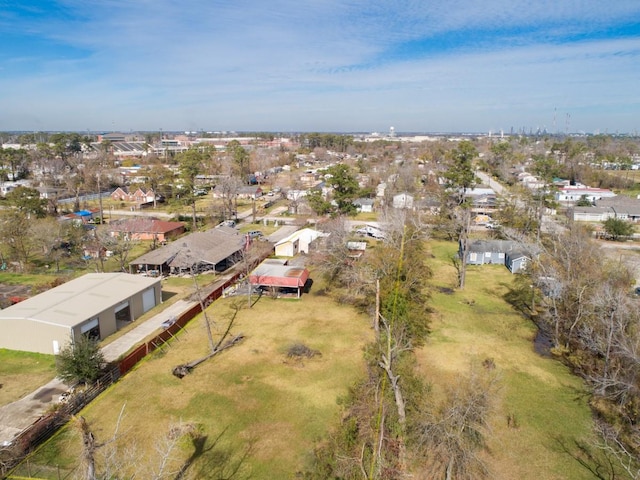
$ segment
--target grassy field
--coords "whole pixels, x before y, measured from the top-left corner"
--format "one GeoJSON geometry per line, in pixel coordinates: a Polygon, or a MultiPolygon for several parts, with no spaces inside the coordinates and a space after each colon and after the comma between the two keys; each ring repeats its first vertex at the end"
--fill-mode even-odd
{"type": "Polygon", "coordinates": [[[0,405],[5,405],[14,401],[18,400],[54,378],[56,374],[55,371],[55,357],[52,355],[48,355],[0,349],[0,405]]]}
{"type": "Polygon", "coordinates": [[[434,290],[432,301],[435,312],[430,340],[418,353],[420,367],[436,394],[443,391],[443,386],[455,384],[463,376],[469,373],[471,364],[478,365],[488,359],[492,359],[499,379],[490,424],[488,448],[483,457],[492,472],[491,479],[573,479],[590,478],[587,471],[562,450],[561,443],[572,446],[575,440],[586,440],[590,435],[591,416],[580,380],[572,375],[567,368],[552,358],[542,357],[533,350],[534,325],[514,311],[502,298],[514,278],[506,268],[498,265],[470,266],[467,273],[465,290],[455,290],[455,272],[449,260],[455,251],[455,244],[432,242],[434,277],[434,290]],[[511,418],[511,427],[506,419],[511,418]]]}
{"type": "MultiPolygon", "coordinates": [[[[321,439],[337,423],[340,412],[339,399],[363,372],[362,346],[371,338],[369,320],[319,294],[322,282],[316,281],[311,293],[298,300],[261,298],[251,309],[241,308],[232,332],[247,335],[241,344],[202,364],[181,380],[171,374],[172,367],[204,356],[209,348],[202,315],[194,320],[172,344],[146,360],[82,412],[91,425],[99,443],[112,437],[119,413],[124,410],[118,440],[99,450],[103,454],[119,444],[125,459],[134,458],[147,469],[159,466],[158,441],[177,423],[196,425],[207,436],[208,458],[215,458],[217,466],[232,464],[249,451],[242,465],[240,478],[267,479],[295,478],[295,473],[303,467],[317,439],[321,439]],[[287,358],[286,351],[296,341],[321,352],[321,356],[303,360],[287,358]]],[[[581,381],[556,360],[538,355],[533,348],[534,326],[510,307],[503,298],[514,278],[504,266],[469,267],[465,291],[455,289],[455,272],[449,260],[456,250],[453,243],[430,242],[429,264],[433,270],[431,304],[433,308],[432,333],[425,346],[416,351],[419,371],[432,388],[434,402],[441,398],[446,386],[455,384],[470,371],[470,367],[491,358],[498,381],[493,400],[487,448],[481,455],[491,471],[490,479],[538,479],[545,480],[590,478],[586,471],[562,448],[590,438],[591,415],[581,381]]],[[[40,478],[57,478],[57,465],[65,475],[77,464],[81,441],[76,429],[70,426],[60,432],[31,458],[31,471],[40,478]]],[[[247,300],[230,298],[217,301],[207,311],[219,330],[230,316],[233,303],[247,300]]],[[[193,444],[181,444],[182,459],[193,452],[193,444]]],[[[203,456],[192,468],[203,465],[203,456]]]]}
{"type": "MultiPolygon", "coordinates": [[[[174,366],[199,358],[208,352],[208,343],[202,315],[196,318],[172,344],[143,362],[132,372],[106,392],[81,413],[92,426],[98,442],[111,437],[120,412],[124,406],[124,417],[121,423],[121,447],[149,468],[160,465],[155,443],[179,422],[197,425],[208,437],[209,455],[218,459],[237,459],[249,448],[249,454],[242,467],[242,473],[255,479],[293,478],[296,471],[302,468],[316,441],[337,423],[340,410],[338,399],[346,394],[349,386],[364,373],[362,347],[370,338],[369,320],[317,293],[320,282],[316,281],[311,293],[297,300],[262,298],[250,309],[239,310],[233,332],[246,335],[244,342],[198,366],[191,374],[180,380],[170,373],[174,366]],[[321,353],[320,357],[291,359],[286,354],[291,345],[300,342],[321,353]]],[[[43,447],[31,461],[33,472],[36,464],[69,468],[75,465],[81,442],[75,429],[68,426],[43,447]]],[[[219,330],[231,315],[230,305],[239,301],[244,307],[246,298],[217,300],[207,311],[219,330]]],[[[192,453],[193,446],[185,444],[182,459],[192,453]]],[[[47,471],[40,469],[38,476],[45,477],[47,471]]],[[[52,468],[49,478],[58,478],[52,468]]]]}

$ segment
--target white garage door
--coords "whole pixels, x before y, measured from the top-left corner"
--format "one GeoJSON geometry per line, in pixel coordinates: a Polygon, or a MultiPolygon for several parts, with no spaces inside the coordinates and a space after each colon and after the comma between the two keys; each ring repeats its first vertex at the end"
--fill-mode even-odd
{"type": "Polygon", "coordinates": [[[143,292],[143,297],[142,295],[143,303],[143,312],[145,312],[149,310],[154,307],[155,307],[156,303],[155,302],[155,288],[151,288],[143,292]]]}

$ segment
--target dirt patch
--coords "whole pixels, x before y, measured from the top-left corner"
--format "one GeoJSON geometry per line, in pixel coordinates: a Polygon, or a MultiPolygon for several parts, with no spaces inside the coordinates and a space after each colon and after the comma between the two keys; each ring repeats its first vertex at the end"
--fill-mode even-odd
{"type": "Polygon", "coordinates": [[[455,293],[455,291],[453,288],[447,287],[437,287],[438,292],[444,294],[450,295],[455,293]]]}
{"type": "Polygon", "coordinates": [[[32,294],[32,290],[31,286],[19,285],[14,285],[10,284],[0,283],[0,308],[5,308],[15,303],[17,300],[29,298],[32,294]]]}
{"type": "Polygon", "coordinates": [[[42,402],[47,403],[57,400],[60,395],[64,390],[57,388],[42,388],[36,392],[33,398],[38,401],[42,402]]]}

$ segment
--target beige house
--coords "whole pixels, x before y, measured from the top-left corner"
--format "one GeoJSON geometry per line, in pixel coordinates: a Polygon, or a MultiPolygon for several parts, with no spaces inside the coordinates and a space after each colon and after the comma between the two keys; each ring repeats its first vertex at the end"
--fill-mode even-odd
{"type": "Polygon", "coordinates": [[[157,305],[161,302],[161,279],[123,273],[91,273],[75,279],[0,311],[0,348],[49,354],[57,354],[68,342],[82,334],[97,339],[104,339],[157,305]]]}
{"type": "Polygon", "coordinates": [[[303,229],[295,232],[283,239],[279,241],[275,244],[275,256],[292,257],[301,252],[307,254],[309,253],[311,243],[320,236],[322,236],[321,232],[308,228],[303,229]]]}

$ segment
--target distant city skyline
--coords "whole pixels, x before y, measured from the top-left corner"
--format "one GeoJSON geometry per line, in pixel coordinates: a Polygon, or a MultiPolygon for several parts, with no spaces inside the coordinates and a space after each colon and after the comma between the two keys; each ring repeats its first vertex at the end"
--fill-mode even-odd
{"type": "Polygon", "coordinates": [[[0,131],[155,131],[388,132],[393,125],[396,132],[534,132],[637,133],[640,127],[640,2],[629,0],[611,2],[576,0],[527,2],[516,0],[363,1],[311,0],[302,3],[289,0],[222,2],[211,0],[159,0],[148,2],[76,0],[16,2],[0,1],[0,131]]]}

